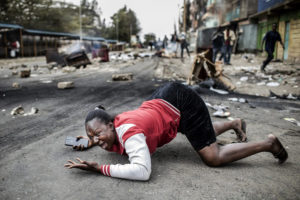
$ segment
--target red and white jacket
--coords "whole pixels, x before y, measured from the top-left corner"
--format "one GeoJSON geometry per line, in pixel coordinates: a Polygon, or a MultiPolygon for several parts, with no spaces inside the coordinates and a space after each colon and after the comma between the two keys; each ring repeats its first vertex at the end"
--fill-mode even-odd
{"type": "Polygon", "coordinates": [[[180,111],[175,107],[166,101],[161,99],[154,99],[152,100],[146,101],[136,110],[125,112],[116,116],[114,122],[115,129],[118,137],[118,144],[113,146],[111,150],[120,154],[127,154],[129,158],[130,164],[120,165],[122,164],[110,165],[101,165],[101,173],[108,176],[134,180],[148,180],[151,173],[151,161],[150,154],[154,153],[157,147],[159,147],[169,142],[176,137],[178,127],[180,120],[180,111]]]}

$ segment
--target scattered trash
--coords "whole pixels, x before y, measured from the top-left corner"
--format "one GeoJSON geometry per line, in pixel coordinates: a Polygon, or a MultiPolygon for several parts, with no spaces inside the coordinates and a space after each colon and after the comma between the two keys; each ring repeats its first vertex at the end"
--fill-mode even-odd
{"type": "Polygon", "coordinates": [[[296,100],[300,97],[294,96],[294,95],[290,93],[287,95],[288,94],[279,95],[270,90],[270,92],[269,90],[270,94],[269,97],[274,99],[278,98],[281,99],[285,99],[296,100]]]}
{"type": "Polygon", "coordinates": [[[263,81],[256,84],[258,86],[266,85],[266,82],[263,81]]]}
{"type": "Polygon", "coordinates": [[[68,73],[75,72],[76,71],[76,67],[71,66],[67,66],[62,68],[62,72],[68,73]]]}
{"type": "Polygon", "coordinates": [[[209,103],[205,103],[207,107],[209,107],[217,111],[213,113],[213,116],[218,117],[225,118],[230,116],[230,112],[226,111],[230,108],[228,106],[220,105],[212,105],[209,103]]]}
{"type": "Polygon", "coordinates": [[[30,77],[31,71],[30,69],[25,69],[20,71],[20,76],[21,78],[25,78],[30,77]]]}
{"type": "Polygon", "coordinates": [[[17,88],[17,89],[21,88],[20,84],[16,82],[15,81],[12,85],[13,88],[17,88]]]}
{"type": "Polygon", "coordinates": [[[2,112],[5,112],[6,110],[7,109],[2,109],[2,112]]]}
{"type": "Polygon", "coordinates": [[[115,81],[128,81],[133,79],[133,74],[131,73],[126,73],[124,74],[113,74],[112,76],[112,80],[115,81]]]}
{"type": "Polygon", "coordinates": [[[256,106],[252,103],[248,102],[248,103],[251,109],[252,108],[256,108],[256,106]]]}
{"type": "Polygon", "coordinates": [[[288,99],[297,100],[297,97],[294,97],[290,92],[289,94],[286,98],[288,99]]]}
{"type": "Polygon", "coordinates": [[[52,83],[52,80],[41,80],[42,83],[52,83]]]}
{"type": "Polygon", "coordinates": [[[229,101],[238,102],[240,100],[237,98],[228,98],[229,101]]]}
{"type": "Polygon", "coordinates": [[[12,74],[13,76],[18,75],[18,71],[14,70],[13,69],[12,74]]]}
{"type": "Polygon", "coordinates": [[[248,80],[248,76],[244,76],[240,78],[240,81],[244,82],[248,80]]]}
{"type": "Polygon", "coordinates": [[[218,117],[225,118],[230,116],[230,112],[222,110],[222,109],[218,110],[212,114],[214,115],[212,116],[218,117]]]}
{"type": "Polygon", "coordinates": [[[247,103],[249,101],[245,100],[247,99],[241,98],[239,100],[240,103],[247,103]]]}
{"type": "Polygon", "coordinates": [[[266,84],[267,86],[272,87],[277,87],[281,84],[277,82],[270,82],[266,84]]]}
{"type": "Polygon", "coordinates": [[[57,85],[58,88],[61,89],[69,89],[74,87],[74,83],[71,81],[67,81],[65,82],[59,82],[57,85]]]}
{"type": "Polygon", "coordinates": [[[300,122],[293,118],[285,118],[283,119],[297,125],[298,126],[300,126],[300,122]]]}
{"type": "Polygon", "coordinates": [[[20,104],[20,106],[13,108],[11,112],[11,115],[23,115],[24,114],[24,110],[22,106],[20,104]]]}
{"type": "Polygon", "coordinates": [[[212,87],[210,87],[210,90],[223,95],[229,94],[230,93],[224,90],[216,89],[215,89],[212,87]]]}
{"type": "Polygon", "coordinates": [[[38,113],[39,109],[34,107],[32,107],[30,111],[30,112],[24,114],[24,116],[28,116],[33,115],[38,113]]]}

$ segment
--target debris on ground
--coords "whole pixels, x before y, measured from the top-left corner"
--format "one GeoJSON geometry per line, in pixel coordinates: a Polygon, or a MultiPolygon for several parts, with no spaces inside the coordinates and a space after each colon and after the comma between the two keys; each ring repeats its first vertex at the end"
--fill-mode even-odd
{"type": "Polygon", "coordinates": [[[12,115],[22,115],[26,112],[24,112],[24,108],[20,105],[21,106],[18,106],[12,109],[11,114],[12,115]]]}
{"type": "Polygon", "coordinates": [[[15,81],[12,85],[13,88],[17,88],[17,89],[21,88],[20,84],[16,82],[15,81]]]}
{"type": "Polygon", "coordinates": [[[224,90],[219,89],[215,89],[212,87],[210,87],[210,90],[216,92],[216,93],[224,95],[228,94],[230,93],[224,90]]]}
{"type": "Polygon", "coordinates": [[[266,84],[267,86],[272,87],[277,87],[281,84],[277,82],[270,82],[266,84]]]}
{"type": "Polygon", "coordinates": [[[223,72],[222,62],[218,61],[216,63],[212,63],[210,58],[209,60],[210,50],[197,54],[195,61],[194,61],[191,74],[187,81],[189,85],[193,85],[196,83],[204,81],[210,78],[211,78],[215,79],[218,83],[223,85],[223,88],[225,88],[230,91],[233,91],[236,87],[233,85],[228,76],[226,76],[223,72]]]}
{"type": "Polygon", "coordinates": [[[31,71],[30,69],[22,69],[24,70],[20,70],[20,76],[21,78],[25,78],[30,77],[31,71]]]}
{"type": "Polygon", "coordinates": [[[247,100],[243,98],[238,98],[232,97],[234,98],[228,98],[229,101],[237,102],[244,103],[248,103],[248,100],[247,100]]]}
{"type": "Polygon", "coordinates": [[[70,81],[67,81],[63,82],[59,82],[57,85],[58,89],[67,89],[74,88],[74,82],[70,81]]]}
{"type": "Polygon", "coordinates": [[[115,81],[129,81],[133,79],[133,73],[126,73],[122,74],[113,74],[112,76],[112,80],[115,81]]]}
{"type": "Polygon", "coordinates": [[[18,71],[14,70],[12,72],[13,77],[14,76],[18,75],[18,71]]]}
{"type": "Polygon", "coordinates": [[[285,118],[283,119],[297,125],[298,126],[300,126],[300,122],[293,118],[285,118]]]}
{"type": "Polygon", "coordinates": [[[223,118],[229,117],[230,116],[230,112],[226,111],[230,108],[228,106],[220,105],[212,105],[209,103],[205,103],[207,107],[212,108],[214,110],[215,110],[217,111],[213,113],[213,116],[223,118]]]}
{"type": "Polygon", "coordinates": [[[240,78],[240,81],[244,82],[248,80],[248,76],[244,76],[240,78]]]}
{"type": "Polygon", "coordinates": [[[295,97],[293,94],[289,93],[290,94],[285,94],[279,95],[274,92],[270,90],[270,92],[269,90],[270,93],[269,97],[272,98],[287,99],[291,100],[295,100],[300,99],[298,95],[298,98],[295,94],[295,97]]]}
{"type": "Polygon", "coordinates": [[[67,73],[75,72],[76,70],[76,68],[72,66],[67,66],[62,68],[62,72],[67,73]]]}
{"type": "Polygon", "coordinates": [[[24,116],[28,116],[33,115],[38,113],[39,109],[34,107],[33,106],[29,112],[24,114],[24,116]]]}

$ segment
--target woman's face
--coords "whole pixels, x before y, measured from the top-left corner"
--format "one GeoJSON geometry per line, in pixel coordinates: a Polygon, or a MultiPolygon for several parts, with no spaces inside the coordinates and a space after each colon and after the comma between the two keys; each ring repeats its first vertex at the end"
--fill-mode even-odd
{"type": "Polygon", "coordinates": [[[115,142],[116,137],[115,134],[114,127],[112,122],[110,122],[107,124],[104,123],[100,120],[95,118],[87,123],[86,126],[86,132],[88,137],[92,140],[94,144],[97,144],[102,148],[106,150],[110,150],[115,142]]]}

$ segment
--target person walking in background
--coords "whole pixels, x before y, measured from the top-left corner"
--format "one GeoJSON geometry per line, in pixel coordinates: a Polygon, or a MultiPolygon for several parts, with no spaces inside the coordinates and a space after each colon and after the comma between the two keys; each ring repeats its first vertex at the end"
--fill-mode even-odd
{"type": "MultiPolygon", "coordinates": [[[[217,31],[213,34],[212,39],[213,55],[213,57],[212,60],[214,64],[218,53],[220,52],[222,55],[222,48],[224,44],[224,35],[221,29],[221,27],[218,27],[217,31]]],[[[221,55],[219,59],[220,61],[221,59],[221,55]]]]}
{"type": "Polygon", "coordinates": [[[265,72],[265,68],[274,57],[273,55],[275,47],[276,41],[279,41],[282,46],[283,50],[284,48],[284,46],[282,42],[280,34],[276,31],[277,27],[277,25],[275,22],[272,26],[272,30],[268,32],[267,32],[262,41],[262,48],[264,44],[265,41],[265,51],[266,51],[268,55],[266,60],[264,60],[262,65],[261,67],[261,71],[264,72],[265,72]]]}
{"type": "Polygon", "coordinates": [[[224,32],[224,40],[225,40],[223,48],[223,52],[224,64],[227,65],[231,65],[230,60],[231,56],[232,48],[235,42],[236,38],[235,33],[229,28],[231,27],[227,27],[225,31],[224,32]]]}
{"type": "Polygon", "coordinates": [[[182,33],[180,42],[181,52],[181,58],[183,61],[183,56],[184,50],[185,48],[189,57],[190,57],[189,49],[188,48],[188,44],[186,40],[185,34],[183,34],[182,33]]]}
{"type": "Polygon", "coordinates": [[[168,39],[166,35],[165,34],[163,41],[163,48],[167,48],[168,44],[168,39]]]}

